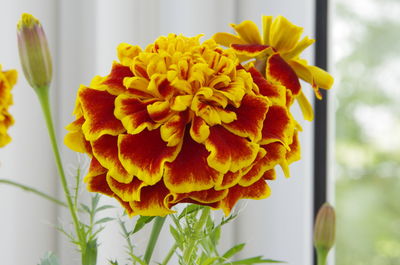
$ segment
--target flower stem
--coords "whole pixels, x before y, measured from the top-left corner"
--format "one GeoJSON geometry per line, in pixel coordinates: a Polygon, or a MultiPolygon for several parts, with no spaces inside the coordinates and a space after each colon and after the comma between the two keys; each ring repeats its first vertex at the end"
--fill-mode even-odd
{"type": "MultiPolygon", "coordinates": [[[[52,148],[60,178],[64,193],[71,216],[73,221],[74,227],[80,243],[81,248],[86,248],[86,241],[82,233],[80,228],[80,224],[77,213],[77,209],[75,207],[72,202],[71,196],[64,171],[60,154],[58,147],[53,123],[51,115],[51,111],[49,101],[49,94],[47,88],[36,90],[42,109],[43,113],[46,123],[52,146],[52,148]]],[[[85,249],[81,249],[82,253],[85,253],[85,249]]]]}
{"type": "Polygon", "coordinates": [[[328,251],[325,251],[327,250],[317,248],[316,252],[317,254],[317,264],[320,265],[326,265],[327,259],[328,251]]]}
{"type": "Polygon", "coordinates": [[[64,207],[68,207],[68,205],[66,203],[59,200],[49,195],[34,188],[9,180],[5,179],[0,179],[0,183],[2,183],[17,187],[25,191],[34,193],[35,194],[54,203],[64,207]]]}
{"type": "Polygon", "coordinates": [[[210,213],[210,208],[208,207],[204,207],[200,218],[198,222],[196,224],[194,228],[194,235],[192,239],[189,243],[187,248],[185,249],[183,254],[183,258],[186,264],[189,264],[192,254],[192,253],[198,242],[199,236],[204,225],[205,224],[210,213]]]}
{"type": "Polygon", "coordinates": [[[161,264],[162,265],[167,265],[173,255],[178,247],[179,246],[175,243],[171,248],[169,251],[161,264]]]}
{"type": "Polygon", "coordinates": [[[145,260],[146,264],[149,264],[152,255],[159,236],[161,230],[164,223],[166,219],[165,217],[156,217],[154,222],[153,225],[150,237],[145,253],[144,258],[144,262],[145,260]]]}

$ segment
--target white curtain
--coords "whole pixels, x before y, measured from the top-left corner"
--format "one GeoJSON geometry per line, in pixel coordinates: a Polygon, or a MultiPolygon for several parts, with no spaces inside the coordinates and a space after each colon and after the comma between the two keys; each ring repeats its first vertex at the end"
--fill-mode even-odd
{"type": "MultiPolygon", "coordinates": [[[[21,75],[13,92],[15,105],[10,109],[17,122],[10,131],[14,142],[0,150],[0,176],[31,185],[52,195],[62,198],[46,131],[37,100],[24,79],[17,55],[16,24],[21,13],[28,12],[39,18],[44,26],[52,49],[55,69],[55,78],[51,90],[60,143],[65,133],[64,126],[73,120],[71,114],[77,89],[80,84],[88,84],[94,75],[106,75],[110,69],[112,61],[116,59],[116,48],[120,41],[145,46],[161,34],[180,33],[193,36],[203,32],[206,38],[219,31],[230,31],[229,23],[238,23],[248,18],[261,25],[261,15],[284,15],[293,22],[305,28],[305,35],[314,36],[314,0],[155,0],[58,0],[0,0],[0,62],[4,68],[16,68],[21,75]]],[[[290,264],[311,264],[312,258],[311,236],[312,214],[312,124],[303,122],[302,145],[302,161],[292,165],[292,179],[286,179],[281,175],[272,184],[272,194],[270,198],[260,201],[249,201],[241,204],[241,214],[235,222],[225,229],[223,247],[228,247],[235,243],[248,242],[243,255],[263,255],[267,257],[286,261],[290,264]]],[[[42,255],[48,250],[55,252],[61,257],[61,264],[77,264],[77,257],[64,236],[55,231],[53,224],[67,222],[68,214],[45,200],[8,186],[0,186],[0,264],[24,265],[37,263],[42,255]]],[[[106,259],[116,257],[124,254],[123,243],[116,226],[109,226],[102,235],[98,265],[107,264],[106,259]]],[[[165,228],[155,255],[160,255],[167,250],[172,241],[165,228]]],[[[76,164],[76,155],[63,147],[63,161],[68,165],[76,164]]],[[[312,62],[312,49],[304,56],[312,62]]],[[[137,242],[145,242],[146,231],[137,242]]],[[[305,89],[310,97],[312,89],[305,89]]],[[[115,203],[106,198],[105,203],[115,203]]],[[[297,109],[296,118],[301,117],[297,109]]]]}

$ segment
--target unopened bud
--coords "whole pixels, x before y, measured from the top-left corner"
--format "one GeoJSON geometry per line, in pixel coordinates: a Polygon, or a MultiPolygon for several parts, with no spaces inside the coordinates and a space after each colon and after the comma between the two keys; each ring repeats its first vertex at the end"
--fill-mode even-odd
{"type": "Polygon", "coordinates": [[[18,23],[17,28],[18,43],[20,59],[25,77],[31,86],[38,92],[43,92],[43,90],[47,90],[50,84],[52,77],[52,61],[45,33],[38,19],[29,14],[24,13],[18,23]]]}
{"type": "Polygon", "coordinates": [[[317,215],[314,230],[314,244],[316,249],[327,253],[333,246],[335,242],[336,219],[335,215],[335,211],[333,207],[329,203],[325,203],[320,209],[317,215]]]}

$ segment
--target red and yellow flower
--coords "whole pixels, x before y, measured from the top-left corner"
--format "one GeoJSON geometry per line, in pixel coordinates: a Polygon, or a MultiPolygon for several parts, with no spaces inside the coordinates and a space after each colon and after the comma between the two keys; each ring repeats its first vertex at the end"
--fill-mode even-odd
{"type": "MultiPolygon", "coordinates": [[[[252,64],[242,67],[234,50],[221,48],[213,39],[199,43],[199,36],[190,38],[172,34],[159,38],[145,49],[127,44],[120,44],[117,50],[119,62],[114,62],[110,74],[104,77],[95,77],[90,85],[79,87],[74,113],[76,120],[67,126],[66,145],[76,151],[86,153],[91,157],[91,164],[85,180],[90,191],[103,193],[120,201],[130,215],[166,215],[173,212],[170,208],[179,203],[194,203],[222,209],[227,215],[238,200],[243,198],[262,199],[270,195],[270,189],[266,181],[275,179],[275,166],[279,164],[288,175],[288,164],[299,159],[298,127],[289,111],[286,82],[269,82],[252,64]]],[[[285,78],[286,72],[282,72],[280,77],[285,78]]]]}
{"type": "Polygon", "coordinates": [[[12,87],[14,86],[17,80],[17,72],[14,70],[2,71],[2,67],[0,64],[0,147],[7,145],[11,141],[11,137],[7,133],[8,128],[14,123],[14,119],[8,111],[9,107],[13,104],[13,100],[11,92],[12,87]]]}
{"type": "Polygon", "coordinates": [[[237,35],[226,33],[217,33],[212,38],[219,44],[230,47],[237,53],[242,62],[251,59],[256,59],[256,66],[270,82],[283,85],[288,89],[288,103],[291,104],[295,98],[297,99],[306,120],[313,120],[313,113],[311,105],[303,93],[298,79],[300,78],[306,82],[311,84],[318,99],[322,98],[319,88],[326,89],[330,89],[333,83],[333,78],[325,71],[315,66],[309,65],[307,61],[301,58],[300,55],[307,47],[314,43],[314,40],[307,37],[301,38],[303,28],[296,26],[282,16],[277,16],[275,19],[271,16],[262,16],[262,37],[255,23],[251,21],[244,21],[237,25],[231,24],[237,35]]]}

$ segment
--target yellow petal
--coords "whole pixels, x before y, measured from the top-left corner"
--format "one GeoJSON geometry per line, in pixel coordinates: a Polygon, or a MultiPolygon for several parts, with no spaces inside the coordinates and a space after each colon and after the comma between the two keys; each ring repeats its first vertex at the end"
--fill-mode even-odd
{"type": "Polygon", "coordinates": [[[308,68],[312,75],[315,83],[317,87],[325,89],[329,89],[332,87],[334,80],[332,76],[324,70],[318,67],[314,66],[308,66],[308,68]]]}
{"type": "Polygon", "coordinates": [[[302,90],[297,98],[297,99],[303,115],[304,119],[308,121],[312,121],[314,117],[313,109],[310,103],[307,98],[304,94],[302,90]]]}
{"type": "Polygon", "coordinates": [[[301,41],[297,43],[295,47],[290,51],[289,52],[282,55],[284,59],[289,60],[293,58],[299,57],[302,52],[308,47],[314,43],[315,41],[314,39],[310,39],[307,37],[306,37],[301,40],[301,41]]]}
{"type": "Polygon", "coordinates": [[[232,44],[246,44],[246,42],[239,37],[235,35],[227,33],[219,32],[221,33],[217,33],[212,37],[215,41],[217,43],[223,46],[229,47],[232,44]]]}
{"type": "Polygon", "coordinates": [[[278,16],[272,23],[271,27],[270,38],[271,45],[280,52],[289,51],[293,49],[299,40],[304,29],[295,25],[282,16],[278,16]]]}
{"type": "Polygon", "coordinates": [[[247,21],[244,21],[238,25],[232,24],[231,25],[234,29],[245,42],[252,44],[262,44],[262,43],[259,31],[257,26],[254,22],[246,20],[247,21]]]}
{"type": "Polygon", "coordinates": [[[270,36],[271,26],[273,18],[272,16],[264,16],[262,17],[263,33],[263,44],[266,45],[270,45],[270,36]]]}

